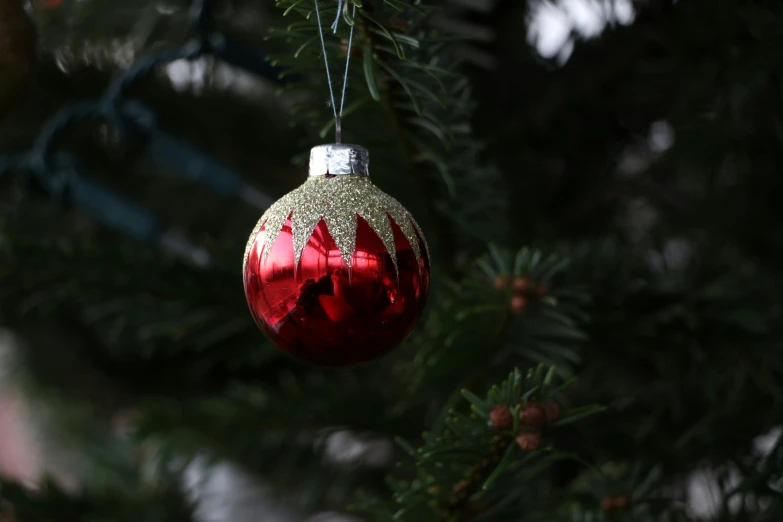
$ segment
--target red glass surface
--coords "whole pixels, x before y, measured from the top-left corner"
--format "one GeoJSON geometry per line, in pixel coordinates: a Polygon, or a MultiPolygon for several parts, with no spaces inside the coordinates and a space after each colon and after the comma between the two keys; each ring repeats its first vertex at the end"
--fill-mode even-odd
{"type": "Polygon", "coordinates": [[[286,221],[266,260],[262,261],[265,229],[263,225],[249,253],[244,275],[245,294],[254,319],[261,329],[286,353],[304,362],[322,366],[349,366],[369,362],[385,354],[408,336],[421,314],[429,288],[430,267],[423,242],[419,239],[419,247],[422,254],[420,271],[413,251],[399,227],[393,222],[399,274],[398,279],[390,256],[380,239],[363,218],[359,217],[355,250],[350,274],[323,220],[316,226],[295,271],[293,246],[290,220],[286,221]]]}

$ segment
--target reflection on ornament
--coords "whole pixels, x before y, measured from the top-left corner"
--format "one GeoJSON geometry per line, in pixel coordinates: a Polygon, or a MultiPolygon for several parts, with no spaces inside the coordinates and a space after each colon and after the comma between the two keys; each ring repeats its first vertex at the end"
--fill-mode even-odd
{"type": "Polygon", "coordinates": [[[384,354],[407,337],[421,313],[428,293],[430,261],[427,246],[420,229],[408,212],[397,201],[381,191],[370,182],[367,171],[367,151],[361,147],[345,145],[327,145],[314,148],[311,154],[310,177],[302,186],[280,199],[263,215],[247,243],[243,268],[246,297],[255,321],[282,350],[302,361],[325,366],[346,366],[369,362],[384,354]]]}

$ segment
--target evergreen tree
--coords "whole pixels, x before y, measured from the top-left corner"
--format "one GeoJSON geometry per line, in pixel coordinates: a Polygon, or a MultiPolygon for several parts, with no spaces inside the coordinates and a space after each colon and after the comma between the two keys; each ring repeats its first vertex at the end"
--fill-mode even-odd
{"type": "Polygon", "coordinates": [[[411,210],[429,240],[433,274],[426,313],[409,339],[391,354],[363,367],[339,370],[302,365],[279,352],[254,325],[243,296],[239,265],[248,235],[266,206],[302,182],[309,147],[333,140],[334,123],[313,0],[139,0],[121,3],[86,0],[0,0],[0,520],[21,522],[192,521],[652,521],[771,522],[783,519],[783,308],[780,304],[783,254],[783,3],[703,0],[319,0],[334,88],[351,53],[342,140],[370,149],[373,182],[411,210]]]}

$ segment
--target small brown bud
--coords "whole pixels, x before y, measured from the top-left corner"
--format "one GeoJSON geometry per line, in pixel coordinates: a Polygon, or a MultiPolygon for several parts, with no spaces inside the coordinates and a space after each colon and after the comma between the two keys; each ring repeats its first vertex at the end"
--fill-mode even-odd
{"type": "Polygon", "coordinates": [[[493,426],[499,430],[505,430],[510,429],[513,425],[513,419],[512,414],[508,407],[503,405],[498,405],[494,407],[490,413],[490,420],[493,426]]]}
{"type": "Polygon", "coordinates": [[[602,500],[601,505],[601,509],[605,511],[621,510],[626,509],[631,505],[631,498],[627,495],[618,495],[616,496],[608,497],[602,500]]]}
{"type": "Polygon", "coordinates": [[[428,488],[427,487],[427,492],[433,495],[437,495],[440,494],[441,489],[440,488],[438,485],[435,485],[428,488]]]}
{"type": "Polygon", "coordinates": [[[535,289],[537,297],[542,298],[549,294],[549,290],[548,286],[542,283],[540,283],[536,285],[536,289],[535,289]]]}
{"type": "Polygon", "coordinates": [[[510,306],[513,312],[519,313],[523,311],[527,308],[528,300],[523,296],[519,295],[515,295],[511,298],[510,306]]]}
{"type": "Polygon", "coordinates": [[[540,427],[544,425],[546,421],[546,412],[538,403],[532,402],[520,411],[519,416],[520,424],[524,426],[540,427]]]}
{"type": "Polygon", "coordinates": [[[523,431],[518,434],[516,438],[517,443],[521,449],[527,452],[537,451],[540,447],[542,442],[540,433],[536,432],[525,432],[523,431]]]}
{"type": "Polygon", "coordinates": [[[546,401],[544,405],[545,413],[546,411],[547,422],[553,422],[559,419],[561,415],[561,408],[559,404],[554,401],[546,401]]]}
{"type": "Polygon", "coordinates": [[[455,486],[454,491],[456,495],[460,496],[464,496],[468,495],[472,486],[471,482],[467,480],[462,480],[455,486]]]}
{"type": "Polygon", "coordinates": [[[530,290],[533,284],[532,280],[526,276],[518,277],[513,280],[511,284],[513,290],[518,293],[524,293],[530,290]]]}
{"type": "MultiPolygon", "coordinates": [[[[353,45],[351,48],[351,57],[361,57],[363,54],[363,50],[359,47],[353,45]]],[[[340,44],[343,54],[347,55],[348,51],[348,41],[345,39],[341,39],[341,44],[340,44]]]]}
{"type": "Polygon", "coordinates": [[[497,276],[494,281],[494,288],[500,291],[505,290],[508,285],[508,280],[509,279],[504,276],[497,276]]]}
{"type": "Polygon", "coordinates": [[[402,17],[393,17],[388,20],[388,24],[392,27],[404,32],[408,30],[410,26],[409,20],[402,17]]]}

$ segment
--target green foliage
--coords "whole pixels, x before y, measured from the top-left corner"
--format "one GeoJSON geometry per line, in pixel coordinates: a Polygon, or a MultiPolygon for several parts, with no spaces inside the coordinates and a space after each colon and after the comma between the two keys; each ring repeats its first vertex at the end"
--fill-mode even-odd
{"type": "MultiPolygon", "coordinates": [[[[408,455],[406,465],[413,468],[406,473],[410,478],[389,477],[388,482],[394,493],[393,503],[380,499],[367,499],[357,508],[373,514],[375,520],[425,521],[430,520],[458,520],[467,513],[481,520],[506,520],[522,506],[531,508],[536,482],[553,463],[565,459],[574,459],[573,455],[547,446],[531,451],[523,451],[513,437],[520,433],[539,434],[539,428],[520,426],[519,411],[534,402],[544,404],[550,401],[562,401],[561,394],[570,383],[554,386],[555,368],[539,365],[524,376],[517,368],[502,384],[491,387],[484,400],[463,389],[463,394],[471,406],[469,414],[451,408],[447,413],[440,431],[424,433],[424,444],[417,448],[403,440],[398,441],[408,455]],[[491,411],[498,406],[508,408],[514,421],[509,428],[497,429],[491,421],[491,411]],[[510,486],[515,490],[512,498],[500,493],[510,486]]],[[[560,418],[551,420],[544,429],[544,433],[601,411],[599,406],[585,406],[565,410],[560,418]]]]}
{"type": "Polygon", "coordinates": [[[621,521],[674,521],[686,520],[683,498],[672,497],[672,492],[667,490],[663,472],[660,467],[646,468],[640,464],[617,463],[607,462],[598,469],[587,470],[572,484],[573,497],[565,503],[562,509],[563,519],[571,522],[604,521],[614,520],[621,521]]]}
{"type": "Polygon", "coordinates": [[[570,376],[588,337],[583,328],[589,318],[584,307],[590,300],[582,286],[565,282],[565,271],[569,264],[567,258],[527,247],[514,252],[491,245],[488,253],[481,256],[467,268],[459,279],[452,280],[441,274],[435,278],[443,283],[433,291],[438,298],[430,306],[423,325],[407,346],[397,374],[408,382],[406,393],[411,401],[435,400],[441,402],[444,386],[453,390],[444,403],[452,403],[459,399],[459,388],[481,383],[488,385],[509,366],[559,362],[558,371],[564,376],[570,376]],[[519,277],[529,281],[524,310],[512,310],[511,302],[515,294],[512,284],[519,277]],[[498,281],[503,283],[502,289],[495,286],[498,281]]]}
{"type": "MultiPolygon", "coordinates": [[[[783,420],[780,213],[780,5],[762,2],[634,2],[638,18],[632,27],[609,27],[602,38],[578,45],[568,64],[554,70],[521,41],[531,12],[527,2],[501,1],[481,14],[460,10],[473,2],[344,1],[340,30],[326,39],[334,79],[342,77],[348,26],[356,27],[343,128],[344,139],[370,148],[373,180],[411,209],[433,245],[433,289],[425,318],[396,353],[369,367],[331,373],[302,367],[279,355],[257,331],[245,309],[237,269],[247,232],[257,213],[175,181],[99,126],[75,129],[63,141],[102,181],[141,202],[209,248],[216,262],[201,270],[93,227],[76,213],[38,200],[23,186],[4,187],[0,235],[0,321],[26,337],[24,360],[54,412],[91,467],[83,489],[64,491],[48,483],[35,492],[7,482],[0,493],[24,520],[191,520],[192,512],[177,485],[182,464],[204,457],[235,462],[267,481],[285,503],[310,511],[343,510],[353,502],[372,520],[583,522],[677,522],[694,519],[685,494],[691,473],[709,470],[723,496],[709,522],[777,522],[783,518],[781,441],[762,454],[751,441],[783,420]],[[533,399],[561,403],[564,416],[543,428],[543,448],[526,455],[514,441],[520,426],[498,431],[487,421],[494,405],[507,405],[515,414],[533,399]],[[402,466],[334,463],[325,441],[342,431],[370,440],[400,439],[402,466]],[[464,65],[466,40],[442,28],[443,17],[490,25],[498,42],[477,44],[497,56],[498,68],[477,73],[464,65]],[[650,126],[664,122],[675,131],[671,150],[652,150],[650,126]],[[107,435],[106,424],[131,411],[134,429],[126,440],[107,435]],[[147,448],[158,479],[141,478],[141,464],[129,458],[135,448],[147,448]],[[642,161],[641,170],[625,169],[630,160],[642,161]],[[482,398],[463,390],[490,389],[482,398]]],[[[281,98],[272,98],[264,81],[246,90],[223,84],[220,67],[205,62],[203,84],[191,92],[176,91],[162,74],[143,83],[134,94],[156,109],[165,129],[230,162],[274,197],[296,184],[288,159],[302,165],[305,151],[334,129],[311,0],[281,0],[267,13],[257,1],[220,1],[215,25],[271,52],[272,62],[285,68],[281,98]],[[263,43],[261,26],[273,26],[263,43]]],[[[117,9],[95,0],[63,0],[62,11],[36,12],[43,48],[40,76],[25,107],[1,127],[3,151],[28,148],[43,120],[68,100],[100,95],[112,68],[125,66],[130,54],[191,38],[186,1],[128,3],[117,9]]],[[[336,2],[320,2],[325,28],[336,18],[336,2]]]]}
{"type": "MultiPolygon", "coordinates": [[[[499,295],[508,300],[512,296],[514,279],[525,278],[530,280],[528,308],[516,318],[505,350],[520,355],[534,363],[554,364],[561,372],[570,373],[569,369],[580,362],[578,347],[588,338],[583,328],[589,321],[589,316],[585,309],[592,299],[583,286],[559,284],[570,263],[568,258],[555,254],[546,255],[540,250],[524,247],[513,254],[490,245],[490,252],[478,261],[479,268],[490,281],[508,281],[508,287],[499,295]]],[[[476,278],[463,286],[463,293],[476,295],[479,291],[479,283],[476,278]]],[[[509,307],[506,300],[503,307],[509,307]]],[[[483,287],[488,288],[485,281],[483,287]]]]}

